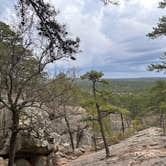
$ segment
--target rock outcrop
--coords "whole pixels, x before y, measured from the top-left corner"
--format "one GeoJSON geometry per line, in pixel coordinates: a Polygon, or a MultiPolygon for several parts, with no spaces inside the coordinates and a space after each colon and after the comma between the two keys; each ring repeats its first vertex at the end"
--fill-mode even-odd
{"type": "MultiPolygon", "coordinates": [[[[39,110],[41,109],[36,109],[29,108],[29,109],[24,111],[23,113],[24,113],[21,117],[20,122],[20,126],[23,130],[20,131],[17,138],[16,149],[16,154],[19,155],[26,154],[24,153],[31,154],[47,154],[52,151],[53,148],[56,141],[59,139],[59,135],[53,132],[52,128],[49,126],[51,126],[51,122],[49,121],[49,117],[47,113],[44,111],[39,110]]],[[[0,113],[0,129],[1,127],[0,134],[0,139],[2,140],[0,143],[0,156],[6,156],[8,155],[9,147],[9,143],[11,131],[10,132],[11,123],[11,119],[12,115],[10,111],[6,110],[1,110],[0,113]]]]}
{"type": "MultiPolygon", "coordinates": [[[[19,123],[20,127],[26,129],[20,131],[17,138],[16,151],[16,165],[21,166],[30,165],[36,166],[40,165],[41,166],[45,166],[44,162],[45,163],[50,166],[54,166],[56,162],[55,161],[55,157],[56,159],[55,153],[57,152],[63,156],[72,152],[70,144],[69,135],[67,132],[65,122],[63,118],[53,119],[50,118],[50,114],[49,110],[37,109],[33,108],[29,108],[22,112],[21,118],[19,123]]],[[[85,116],[85,111],[79,107],[67,107],[67,115],[70,122],[71,127],[73,131],[74,144],[76,145],[78,140],[78,133],[81,137],[79,141],[79,148],[81,149],[76,148],[76,153],[78,156],[84,153],[83,145],[87,145],[91,143],[91,137],[85,124],[81,120],[84,114],[85,116]]],[[[6,110],[1,110],[0,113],[0,155],[4,158],[8,158],[9,146],[10,137],[11,133],[10,129],[11,125],[11,119],[12,115],[10,111],[6,110]]],[[[7,160],[1,159],[0,163],[7,163],[7,160]]]]}
{"type": "Polygon", "coordinates": [[[68,166],[166,166],[166,136],[163,135],[161,130],[162,129],[153,127],[139,132],[135,135],[119,143],[120,144],[112,145],[110,148],[111,153],[111,157],[107,159],[106,160],[104,150],[99,151],[99,152],[86,155],[82,156],[79,158],[65,165],[68,166]]]}
{"type": "MultiPolygon", "coordinates": [[[[85,119],[86,115],[86,110],[81,107],[75,107],[67,106],[66,109],[65,115],[67,119],[70,126],[73,137],[73,139],[75,147],[80,148],[85,145],[91,145],[92,143],[91,137],[92,135],[85,121],[82,120],[85,119]]],[[[54,113],[55,119],[52,120],[52,125],[56,127],[54,127],[55,130],[61,137],[60,143],[66,147],[70,145],[70,139],[68,131],[68,128],[65,120],[64,115],[63,107],[59,107],[54,113]],[[57,117],[59,118],[56,118],[57,117]]],[[[67,151],[67,148],[66,149],[67,151]]]]}

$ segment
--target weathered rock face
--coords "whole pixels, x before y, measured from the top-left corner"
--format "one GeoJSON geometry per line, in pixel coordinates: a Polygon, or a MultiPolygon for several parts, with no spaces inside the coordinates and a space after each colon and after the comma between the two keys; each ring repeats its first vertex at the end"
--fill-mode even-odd
{"type": "Polygon", "coordinates": [[[0,166],[7,166],[8,164],[8,160],[4,160],[1,156],[0,159],[0,166]]]}
{"type": "MultiPolygon", "coordinates": [[[[109,118],[110,116],[110,130],[113,131],[118,131],[122,130],[122,122],[120,114],[116,113],[112,114],[110,114],[109,118]]],[[[125,129],[129,127],[128,126],[127,121],[125,117],[123,117],[124,127],[125,129]]]]}
{"type": "Polygon", "coordinates": [[[150,128],[139,132],[135,135],[125,140],[118,144],[111,146],[110,148],[112,156],[110,158],[106,159],[105,158],[105,154],[104,150],[94,153],[82,156],[76,160],[65,165],[68,166],[110,166],[162,166],[166,166],[166,136],[163,136],[160,128],[150,128]]]}
{"type": "MultiPolygon", "coordinates": [[[[92,136],[90,131],[87,125],[83,120],[86,116],[86,112],[83,108],[79,107],[73,107],[67,106],[66,111],[66,116],[70,124],[71,131],[72,133],[75,146],[81,147],[85,145],[91,145],[92,142],[91,137],[92,136]]],[[[70,143],[70,139],[66,122],[64,116],[60,114],[63,114],[63,108],[58,109],[60,110],[55,111],[55,117],[61,117],[59,118],[55,118],[55,120],[52,120],[52,125],[55,126],[56,126],[55,130],[61,137],[60,142],[61,146],[62,144],[66,150],[70,148],[71,150],[70,143]]]]}
{"type": "MultiPolygon", "coordinates": [[[[17,141],[16,149],[17,155],[20,155],[25,153],[34,154],[46,154],[50,153],[53,149],[54,145],[58,140],[60,136],[56,133],[55,133],[51,127],[51,123],[49,119],[49,115],[45,112],[40,110],[41,109],[36,109],[28,108],[30,109],[24,111],[24,113],[21,117],[20,123],[20,127],[25,128],[27,128],[27,130],[23,130],[18,134],[17,141]]],[[[12,115],[10,111],[6,110],[2,110],[1,112],[0,110],[0,141],[1,139],[0,143],[0,156],[4,156],[8,154],[9,146],[10,135],[11,133],[10,129],[11,123],[11,119],[12,115]]]]}
{"type": "Polygon", "coordinates": [[[30,162],[26,161],[28,160],[22,159],[18,159],[20,160],[16,160],[15,165],[18,166],[31,166],[30,162]]]}
{"type": "MultiPolygon", "coordinates": [[[[59,151],[63,155],[67,154],[72,152],[70,144],[69,134],[67,132],[67,127],[64,118],[57,119],[55,120],[51,120],[50,115],[48,110],[45,111],[38,109],[29,108],[23,112],[19,123],[20,127],[27,129],[25,130],[21,130],[18,135],[17,139],[16,152],[16,166],[45,166],[46,164],[50,166],[54,166],[56,162],[55,159],[55,152],[59,151]]],[[[77,147],[76,152],[77,155],[82,155],[85,148],[80,148],[84,145],[91,145],[91,136],[89,133],[85,123],[81,121],[85,114],[85,110],[84,110],[79,107],[67,107],[67,116],[71,126],[75,147],[78,140],[78,134],[82,134],[79,142],[80,151],[77,147]]],[[[6,110],[2,110],[0,113],[0,141],[0,156],[6,157],[8,156],[9,146],[11,131],[10,131],[12,115],[10,111],[6,110]]],[[[7,163],[6,160],[2,160],[3,163],[7,163]]]]}
{"type": "Polygon", "coordinates": [[[0,144],[0,155],[4,155],[7,154],[8,150],[9,141],[10,135],[9,127],[11,126],[11,116],[10,112],[5,110],[1,110],[0,113],[0,141],[1,139],[0,144]]]}

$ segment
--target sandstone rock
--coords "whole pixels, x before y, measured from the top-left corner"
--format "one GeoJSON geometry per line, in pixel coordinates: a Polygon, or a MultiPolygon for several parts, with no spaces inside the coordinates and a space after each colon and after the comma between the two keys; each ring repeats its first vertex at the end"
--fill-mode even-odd
{"type": "Polygon", "coordinates": [[[45,156],[38,156],[35,160],[33,165],[36,166],[47,166],[47,157],[45,156]]]}
{"type": "Polygon", "coordinates": [[[106,151],[102,150],[96,153],[92,153],[87,155],[84,155],[74,161],[73,161],[65,165],[68,166],[166,166],[166,136],[161,136],[161,129],[153,127],[139,132],[135,135],[115,145],[112,145],[110,148],[111,153],[111,157],[107,159],[105,157],[105,152],[106,151]]]}
{"type": "MultiPolygon", "coordinates": [[[[54,148],[54,142],[58,142],[60,135],[56,134],[51,127],[51,122],[50,122],[48,113],[39,109],[28,108],[21,117],[20,123],[20,127],[29,127],[29,129],[27,130],[22,131],[18,134],[16,146],[16,150],[17,154],[31,153],[42,154],[49,154],[54,148]],[[27,118],[26,115],[31,118],[32,119],[27,118]]],[[[0,128],[4,130],[0,130],[0,156],[3,156],[8,154],[9,148],[9,144],[11,132],[9,129],[11,125],[11,119],[12,115],[10,111],[6,110],[1,110],[0,113],[0,128]]]]}
{"type": "Polygon", "coordinates": [[[0,166],[7,166],[8,164],[8,160],[6,160],[1,157],[0,158],[0,166]]]}
{"type": "Polygon", "coordinates": [[[74,154],[77,156],[81,156],[84,152],[83,153],[80,149],[76,149],[74,154]]]}
{"type": "Polygon", "coordinates": [[[20,160],[16,160],[15,165],[16,166],[31,166],[31,164],[29,163],[30,162],[24,159],[18,159],[20,160]]]}
{"type": "MultiPolygon", "coordinates": [[[[87,125],[81,120],[86,117],[86,110],[80,107],[76,107],[66,106],[67,111],[66,112],[71,127],[73,132],[74,143],[76,146],[77,142],[77,137],[80,130],[81,138],[79,143],[79,147],[83,146],[84,145],[91,145],[92,141],[91,138],[91,134],[90,130],[86,127],[87,125]]],[[[57,127],[55,129],[55,130],[61,137],[60,141],[60,145],[65,146],[64,144],[69,144],[70,142],[69,135],[67,131],[67,127],[64,118],[59,118],[55,120],[52,120],[52,124],[57,127]]],[[[58,117],[61,112],[63,112],[63,108],[59,107],[58,107],[56,112],[55,110],[55,117],[58,117]]],[[[71,150],[71,147],[70,148],[71,150]]]]}

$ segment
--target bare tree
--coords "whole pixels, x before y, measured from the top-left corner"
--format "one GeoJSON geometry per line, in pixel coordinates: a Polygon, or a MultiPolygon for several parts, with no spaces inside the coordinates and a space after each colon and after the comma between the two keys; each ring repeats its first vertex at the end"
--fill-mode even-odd
{"type": "Polygon", "coordinates": [[[81,133],[80,133],[82,128],[78,129],[80,130],[75,131],[75,125],[73,129],[73,123],[72,125],[70,120],[71,120],[70,116],[73,116],[78,113],[77,112],[79,108],[77,100],[78,100],[78,96],[79,90],[77,86],[74,81],[75,81],[75,78],[72,73],[72,76],[68,76],[67,74],[63,73],[59,73],[55,78],[55,79],[50,80],[49,86],[48,87],[48,91],[49,95],[46,96],[48,97],[43,97],[47,100],[48,104],[47,105],[51,110],[50,112],[52,116],[51,120],[60,119],[64,119],[66,127],[66,132],[68,133],[71,146],[73,153],[74,153],[76,146],[78,149],[81,139],[81,133]],[[77,135],[78,137],[76,145],[74,140],[75,138],[75,133],[79,134],[77,135]]]}
{"type": "Polygon", "coordinates": [[[19,127],[20,114],[25,108],[30,107],[38,107],[40,102],[39,97],[39,92],[44,90],[42,82],[46,79],[44,70],[47,65],[48,64],[62,58],[72,57],[72,54],[77,52],[78,46],[78,41],[73,41],[66,38],[65,37],[66,32],[61,29],[52,29],[52,33],[58,33],[64,37],[62,41],[59,37],[58,39],[52,41],[43,35],[38,36],[39,40],[35,40],[35,36],[31,37],[33,35],[32,30],[34,30],[34,20],[31,18],[29,24],[23,25],[25,26],[20,25],[17,31],[15,31],[5,24],[1,22],[0,25],[0,81],[1,85],[0,90],[0,104],[10,111],[11,111],[12,115],[11,137],[10,141],[9,158],[9,166],[13,166],[15,157],[17,136],[20,130],[24,130],[19,127]],[[49,45],[51,41],[53,45],[49,45]]]}
{"type": "Polygon", "coordinates": [[[104,144],[105,151],[106,153],[106,157],[110,157],[110,152],[108,143],[105,135],[103,122],[102,119],[103,119],[101,109],[100,110],[100,105],[99,101],[97,97],[97,91],[96,84],[100,82],[102,82],[101,78],[104,74],[101,72],[93,71],[93,70],[89,72],[88,72],[81,76],[81,79],[87,79],[92,82],[92,90],[95,106],[97,114],[97,119],[100,129],[100,130],[104,144]]]}

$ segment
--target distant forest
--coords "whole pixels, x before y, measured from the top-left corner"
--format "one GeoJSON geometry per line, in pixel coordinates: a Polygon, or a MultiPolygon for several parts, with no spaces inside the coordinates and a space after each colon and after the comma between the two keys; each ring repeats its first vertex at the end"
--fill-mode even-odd
{"type": "MultiPolygon", "coordinates": [[[[143,92],[148,91],[155,85],[156,81],[165,80],[166,80],[166,78],[162,77],[160,79],[160,77],[158,78],[131,78],[113,79],[105,79],[110,83],[105,87],[107,88],[113,92],[120,93],[126,93],[143,92]]],[[[91,83],[89,81],[85,80],[83,80],[77,79],[77,82],[81,89],[84,90],[89,91],[90,87],[91,87],[91,83]]]]}

